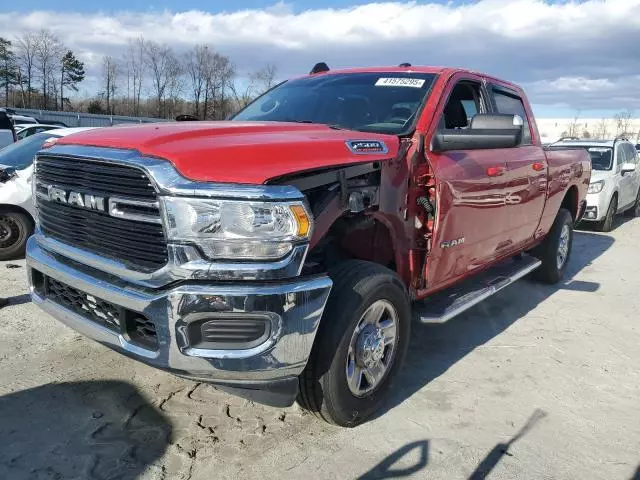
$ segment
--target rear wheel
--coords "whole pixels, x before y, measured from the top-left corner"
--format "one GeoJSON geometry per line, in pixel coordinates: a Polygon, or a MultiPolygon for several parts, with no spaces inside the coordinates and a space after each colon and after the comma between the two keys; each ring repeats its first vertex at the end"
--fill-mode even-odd
{"type": "Polygon", "coordinates": [[[636,217],[640,216],[640,189],[639,189],[636,196],[636,199],[632,207],[624,212],[625,216],[630,217],[636,217]]]}
{"type": "Polygon", "coordinates": [[[353,427],[365,421],[380,409],[389,393],[392,381],[401,367],[408,345],[410,326],[410,303],[405,287],[394,272],[377,264],[359,261],[347,261],[329,273],[334,283],[308,364],[300,379],[300,404],[326,421],[342,426],[353,427]]]}
{"type": "Polygon", "coordinates": [[[612,230],[617,209],[618,202],[616,194],[614,195],[611,200],[604,219],[596,224],[596,230],[602,232],[609,232],[612,230]]]}
{"type": "Polygon", "coordinates": [[[21,212],[9,211],[0,211],[0,261],[10,260],[24,255],[27,238],[33,233],[33,221],[29,216],[21,212]]]}
{"type": "Polygon", "coordinates": [[[546,283],[554,284],[559,282],[563,276],[570,258],[573,238],[573,218],[567,209],[560,209],[549,233],[542,243],[531,252],[535,257],[541,260],[542,264],[535,272],[535,276],[540,280],[546,283]]]}

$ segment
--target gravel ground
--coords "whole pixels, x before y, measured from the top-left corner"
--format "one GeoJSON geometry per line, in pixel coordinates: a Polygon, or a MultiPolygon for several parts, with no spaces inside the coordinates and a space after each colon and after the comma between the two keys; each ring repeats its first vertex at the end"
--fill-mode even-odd
{"type": "Polygon", "coordinates": [[[24,261],[0,263],[0,295],[12,299],[0,314],[0,479],[140,478],[145,479],[381,478],[404,477],[435,479],[495,478],[640,479],[640,330],[639,325],[640,220],[621,222],[612,234],[577,233],[567,282],[554,288],[524,280],[450,322],[439,326],[415,325],[407,363],[385,415],[352,430],[329,427],[297,408],[273,409],[227,395],[210,386],[179,379],[130,360],[76,334],[33,306],[26,294],[24,261]]]}

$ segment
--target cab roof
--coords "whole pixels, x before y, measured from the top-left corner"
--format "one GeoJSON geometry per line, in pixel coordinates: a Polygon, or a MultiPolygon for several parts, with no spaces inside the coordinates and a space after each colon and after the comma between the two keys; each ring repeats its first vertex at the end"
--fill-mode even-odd
{"type": "Polygon", "coordinates": [[[312,77],[324,75],[343,74],[370,73],[417,73],[443,75],[450,76],[457,73],[467,73],[480,76],[489,80],[493,80],[506,86],[507,85],[519,90],[518,85],[484,73],[468,69],[452,67],[434,66],[423,66],[417,65],[405,66],[395,65],[393,66],[383,66],[361,67],[338,69],[331,69],[327,71],[295,77],[295,79],[312,77]]]}

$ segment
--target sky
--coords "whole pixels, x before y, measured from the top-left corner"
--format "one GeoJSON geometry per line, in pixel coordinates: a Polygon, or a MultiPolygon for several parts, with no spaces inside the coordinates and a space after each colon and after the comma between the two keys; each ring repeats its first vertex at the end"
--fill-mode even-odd
{"type": "Polygon", "coordinates": [[[279,80],[306,73],[317,61],[325,61],[333,68],[374,65],[395,65],[402,63],[464,67],[488,73],[520,84],[526,91],[537,115],[548,117],[568,117],[579,111],[582,117],[602,117],[623,110],[640,111],[640,0],[597,0],[569,1],[519,0],[397,1],[327,0],[264,2],[257,0],[214,1],[200,0],[111,0],[107,2],[91,2],[84,0],[56,0],[54,9],[50,0],[30,0],[26,2],[0,2],[0,36],[10,38],[29,30],[50,29],[87,64],[89,77],[86,88],[95,88],[103,54],[122,55],[128,38],[139,36],[170,45],[182,53],[196,44],[208,44],[221,53],[230,56],[241,76],[268,63],[276,64],[279,80]]]}

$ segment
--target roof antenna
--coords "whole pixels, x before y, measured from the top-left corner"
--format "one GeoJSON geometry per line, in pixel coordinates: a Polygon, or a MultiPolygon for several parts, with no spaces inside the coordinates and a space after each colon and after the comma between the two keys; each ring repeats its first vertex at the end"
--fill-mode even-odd
{"type": "Polygon", "coordinates": [[[310,72],[311,76],[313,74],[328,72],[330,70],[328,66],[325,62],[320,62],[316,64],[315,64],[311,71],[310,72]]]}
{"type": "Polygon", "coordinates": [[[409,63],[405,62],[406,63],[402,63],[398,66],[401,67],[409,67],[413,66],[409,63]]]}

